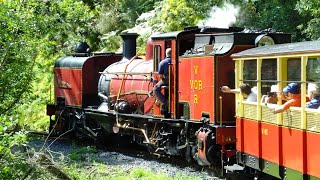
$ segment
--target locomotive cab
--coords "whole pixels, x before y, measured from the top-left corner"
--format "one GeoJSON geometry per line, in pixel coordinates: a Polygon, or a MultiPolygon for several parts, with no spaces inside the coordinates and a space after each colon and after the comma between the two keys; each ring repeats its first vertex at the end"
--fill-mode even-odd
{"type": "Polygon", "coordinates": [[[180,119],[190,119],[190,114],[188,109],[189,103],[189,98],[186,102],[181,100],[180,101],[181,93],[186,93],[186,92],[183,86],[192,83],[188,81],[181,81],[180,78],[184,76],[188,76],[189,71],[190,67],[186,68],[180,68],[182,63],[181,58],[182,57],[187,54],[200,52],[204,48],[213,43],[213,34],[243,31],[243,29],[239,28],[230,28],[226,29],[216,28],[210,28],[206,27],[202,28],[194,27],[189,27],[181,31],[158,34],[151,36],[153,42],[154,62],[153,74],[157,74],[159,62],[165,57],[165,50],[170,47],[172,50],[172,57],[169,74],[170,80],[168,90],[168,95],[169,107],[168,111],[165,115],[161,114],[160,108],[160,104],[155,103],[153,106],[153,112],[152,114],[156,117],[160,117],[180,119]]]}

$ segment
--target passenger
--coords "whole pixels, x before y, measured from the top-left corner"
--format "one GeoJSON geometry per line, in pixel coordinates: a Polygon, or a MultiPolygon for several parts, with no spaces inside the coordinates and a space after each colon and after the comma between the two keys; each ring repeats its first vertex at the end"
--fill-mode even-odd
{"type": "MultiPolygon", "coordinates": [[[[288,109],[292,106],[295,106],[300,107],[301,105],[301,97],[300,88],[299,84],[295,83],[290,83],[283,89],[283,93],[287,93],[287,98],[281,98],[283,99],[287,99],[289,100],[282,105],[272,109],[271,110],[274,114],[282,112],[288,109]]],[[[283,95],[284,94],[280,95],[283,96],[283,95]]],[[[308,102],[308,97],[307,100],[308,102]]]]}
{"type": "Polygon", "coordinates": [[[221,87],[221,91],[225,93],[241,93],[244,97],[245,99],[246,97],[246,101],[251,102],[257,102],[257,96],[256,91],[253,90],[249,84],[244,84],[240,85],[239,89],[231,89],[227,86],[223,86],[221,87]]]}
{"type": "Polygon", "coordinates": [[[166,51],[166,58],[159,63],[159,68],[158,73],[161,79],[155,86],[153,89],[153,91],[156,96],[162,103],[162,109],[163,111],[167,111],[168,109],[168,104],[167,99],[161,92],[161,86],[168,86],[169,84],[169,76],[168,78],[169,70],[169,65],[171,62],[171,48],[167,48],[166,51]]]}
{"type": "Polygon", "coordinates": [[[308,86],[308,96],[311,100],[308,102],[307,102],[306,106],[307,108],[311,108],[316,109],[320,107],[320,86],[319,88],[318,84],[314,83],[309,83],[308,86]]]}
{"type": "Polygon", "coordinates": [[[263,103],[268,104],[266,103],[276,104],[278,100],[277,96],[278,90],[278,89],[277,85],[272,85],[270,89],[270,92],[267,93],[267,95],[263,95],[261,99],[261,103],[263,103]]]}

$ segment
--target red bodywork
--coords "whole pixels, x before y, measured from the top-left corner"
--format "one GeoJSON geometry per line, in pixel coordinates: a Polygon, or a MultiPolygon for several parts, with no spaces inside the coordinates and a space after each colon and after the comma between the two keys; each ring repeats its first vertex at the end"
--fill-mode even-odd
{"type": "Polygon", "coordinates": [[[304,143],[306,152],[305,156],[306,160],[304,164],[306,165],[306,170],[307,174],[320,178],[320,165],[319,167],[320,157],[319,148],[320,148],[319,144],[320,140],[320,134],[311,132],[305,132],[306,139],[305,139],[304,143]]]}
{"type": "Polygon", "coordinates": [[[62,68],[63,69],[58,68],[56,69],[55,70],[55,76],[54,80],[55,88],[55,97],[64,97],[65,99],[65,103],[66,105],[77,106],[81,107],[82,103],[82,88],[83,90],[82,81],[82,69],[62,68]]]}
{"type": "Polygon", "coordinates": [[[129,103],[131,107],[135,109],[140,107],[143,113],[146,114],[150,113],[153,101],[155,100],[152,97],[148,98],[148,93],[151,93],[153,88],[153,83],[151,82],[151,78],[153,65],[153,61],[148,61],[141,59],[132,59],[127,61],[123,63],[115,64],[109,67],[107,71],[115,73],[112,76],[110,84],[110,94],[109,96],[114,104],[117,98],[122,99],[129,103]]]}
{"type": "Polygon", "coordinates": [[[183,69],[183,71],[179,71],[179,90],[178,92],[179,102],[185,102],[189,103],[190,109],[190,119],[197,121],[200,121],[203,115],[210,115],[210,123],[214,123],[216,118],[218,124],[220,120],[224,123],[228,121],[233,122],[235,121],[234,115],[235,113],[235,98],[234,94],[221,93],[220,87],[231,84],[233,86],[234,70],[234,63],[230,56],[233,53],[252,47],[253,46],[235,46],[230,53],[220,56],[200,56],[180,58],[179,69],[183,69]],[[220,98],[221,96],[222,114],[220,112],[220,98]]]}
{"type": "Polygon", "coordinates": [[[199,131],[196,136],[198,140],[197,139],[197,144],[198,150],[197,155],[199,159],[200,160],[201,160],[204,165],[210,165],[210,163],[207,158],[207,154],[209,146],[207,148],[208,144],[211,144],[210,141],[212,139],[207,139],[212,137],[210,135],[211,131],[207,131],[204,129],[203,129],[199,131]]]}
{"type": "Polygon", "coordinates": [[[319,148],[318,142],[320,141],[320,135],[316,133],[304,131],[292,128],[286,127],[250,120],[239,118],[237,118],[236,134],[237,136],[237,145],[236,147],[238,151],[254,156],[297,171],[306,174],[320,178],[320,165],[319,167],[320,155],[318,152],[319,148]]]}
{"type": "MultiPolygon", "coordinates": [[[[153,45],[156,46],[162,46],[160,55],[162,61],[165,57],[165,53],[166,47],[170,47],[172,52],[171,55],[172,59],[171,60],[171,64],[169,67],[169,73],[170,79],[168,93],[169,107],[168,109],[170,117],[168,118],[177,118],[176,115],[176,103],[175,99],[176,95],[176,88],[177,86],[175,82],[176,82],[176,73],[175,71],[176,67],[175,65],[177,60],[173,57],[176,57],[176,41],[172,40],[173,41],[168,41],[167,43],[164,41],[155,41],[153,45]]],[[[161,106],[160,102],[158,103],[154,103],[152,109],[152,114],[157,117],[164,117],[164,116],[161,112],[161,106]]],[[[154,77],[158,82],[160,79],[158,75],[158,69],[153,68],[154,76],[154,77]]],[[[166,90],[162,89],[162,94],[166,93],[164,91],[166,90]]]]}
{"type": "Polygon", "coordinates": [[[236,154],[236,150],[234,149],[225,149],[226,146],[224,145],[231,144],[235,144],[236,142],[236,135],[235,128],[233,127],[220,127],[216,128],[216,144],[220,144],[222,148],[221,151],[221,152],[225,154],[225,158],[227,158],[227,159],[235,156],[236,154]]]}
{"type": "Polygon", "coordinates": [[[217,144],[221,145],[221,156],[226,159],[233,157],[236,155],[236,151],[233,149],[226,149],[226,145],[231,144],[235,144],[236,142],[236,135],[234,129],[234,127],[216,127],[215,132],[217,133],[214,135],[213,131],[208,128],[200,128],[200,130],[196,132],[198,152],[197,153],[197,160],[202,162],[203,164],[208,165],[213,162],[212,160],[215,155],[213,154],[207,154],[213,152],[208,149],[215,148],[217,144]]]}
{"type": "Polygon", "coordinates": [[[63,58],[57,61],[54,71],[54,87],[55,97],[63,97],[65,101],[65,105],[72,106],[85,107],[89,105],[99,105],[99,100],[97,94],[98,82],[102,71],[111,64],[121,59],[121,56],[117,55],[110,55],[106,56],[102,56],[80,57],[69,57],[63,58]]]}
{"type": "MultiPolygon", "coordinates": [[[[184,58],[179,59],[181,62],[179,66],[180,69],[183,69],[183,71],[179,71],[179,102],[185,102],[189,103],[190,111],[190,119],[200,121],[203,113],[207,113],[210,117],[214,117],[215,112],[214,107],[215,109],[214,96],[214,80],[215,76],[214,69],[215,69],[214,62],[214,56],[200,56],[202,57],[184,58]]],[[[211,122],[215,118],[210,118],[211,122]]]]}

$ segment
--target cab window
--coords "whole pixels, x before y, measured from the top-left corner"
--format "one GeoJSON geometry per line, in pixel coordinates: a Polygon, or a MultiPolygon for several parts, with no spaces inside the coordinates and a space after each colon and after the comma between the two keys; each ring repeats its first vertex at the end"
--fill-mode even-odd
{"type": "Polygon", "coordinates": [[[153,56],[154,62],[154,72],[157,72],[158,71],[158,67],[161,60],[161,46],[159,45],[155,45],[154,48],[154,58],[153,56]]]}

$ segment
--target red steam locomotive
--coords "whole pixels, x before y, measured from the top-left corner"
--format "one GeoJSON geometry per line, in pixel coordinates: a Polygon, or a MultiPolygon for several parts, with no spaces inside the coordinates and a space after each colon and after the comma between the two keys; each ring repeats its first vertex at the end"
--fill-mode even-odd
{"type": "Polygon", "coordinates": [[[232,54],[266,43],[271,39],[277,44],[291,42],[290,34],[265,32],[245,32],[240,28],[230,28],[226,29],[189,27],[181,31],[157,34],[150,37],[147,42],[145,57],[136,56],[136,39],[138,35],[134,33],[123,33],[123,54],[109,53],[86,53],[86,47],[71,56],[64,57],[57,60],[54,67],[54,84],[55,104],[47,104],[47,113],[50,117],[50,128],[55,135],[71,132],[98,139],[101,134],[109,134],[116,133],[131,136],[133,141],[147,147],[153,153],[183,156],[188,160],[194,159],[199,164],[204,166],[218,163],[223,167],[228,164],[232,164],[236,154],[236,141],[235,96],[223,94],[220,89],[224,84],[234,88],[235,80],[235,64],[231,57],[232,54]],[[161,112],[161,103],[153,96],[149,95],[154,85],[154,79],[158,79],[157,72],[159,62],[164,58],[166,48],[172,48],[172,61],[169,67],[169,86],[161,88],[169,103],[168,111],[161,112]]]}

